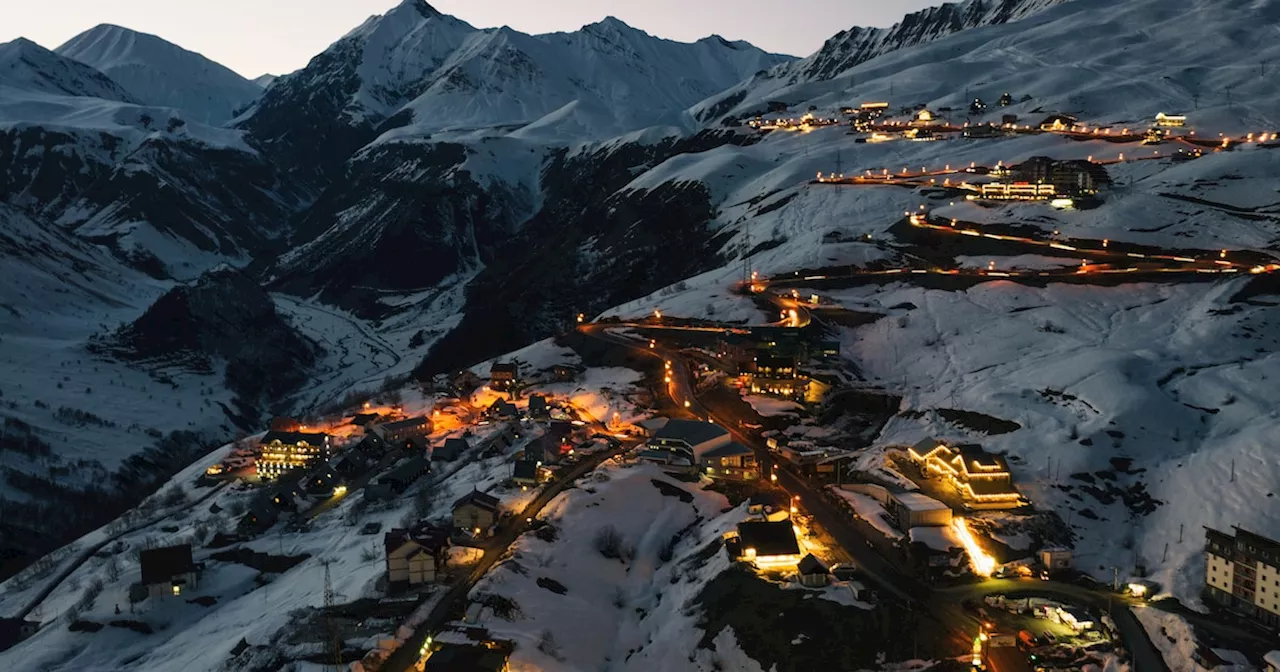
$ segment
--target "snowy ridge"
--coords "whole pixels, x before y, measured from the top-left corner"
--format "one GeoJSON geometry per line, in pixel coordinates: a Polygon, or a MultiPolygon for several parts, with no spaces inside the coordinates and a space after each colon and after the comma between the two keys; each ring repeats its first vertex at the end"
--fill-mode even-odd
{"type": "Polygon", "coordinates": [[[0,86],[27,92],[84,97],[91,97],[120,102],[138,102],[135,98],[118,84],[100,72],[79,62],[64,58],[23,37],[0,45],[0,86]]]}
{"type": "Polygon", "coordinates": [[[77,35],[54,51],[58,54],[93,67],[110,77],[136,98],[150,105],[172,107],[181,110],[189,119],[216,126],[230,119],[235,111],[261,95],[262,87],[199,54],[181,48],[156,36],[112,25],[103,24],[77,35]]]}

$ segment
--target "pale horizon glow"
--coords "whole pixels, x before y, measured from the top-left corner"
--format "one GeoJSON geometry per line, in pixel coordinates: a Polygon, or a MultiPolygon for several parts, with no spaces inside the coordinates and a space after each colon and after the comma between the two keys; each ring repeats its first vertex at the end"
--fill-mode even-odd
{"type": "MultiPolygon", "coordinates": [[[[251,79],[263,74],[285,74],[304,67],[309,60],[372,15],[383,14],[401,0],[230,0],[177,3],[170,0],[48,0],[41,2],[11,2],[0,25],[0,44],[23,36],[51,50],[98,24],[108,23],[155,35],[201,54],[251,79]]],[[[648,0],[644,2],[612,0],[428,0],[437,10],[457,17],[480,29],[506,25],[530,34],[575,30],[610,15],[656,36],[688,43],[715,33],[729,40],[745,40],[770,52],[805,56],[817,50],[828,37],[853,26],[888,26],[906,14],[943,0],[811,0],[800,7],[764,0],[704,0],[698,4],[680,0],[648,0]]]]}

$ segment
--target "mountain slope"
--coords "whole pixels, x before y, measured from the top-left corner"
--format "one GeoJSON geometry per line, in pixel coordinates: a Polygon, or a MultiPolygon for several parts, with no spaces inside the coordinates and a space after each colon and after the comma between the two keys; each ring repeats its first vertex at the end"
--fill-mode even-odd
{"type": "Polygon", "coordinates": [[[909,14],[901,21],[887,28],[852,27],[833,36],[818,51],[806,58],[778,66],[699,104],[693,112],[702,121],[714,121],[746,98],[748,105],[758,106],[769,96],[790,85],[830,80],[851,68],[879,56],[910,47],[925,44],[973,28],[1015,22],[1045,9],[1072,0],[966,0],[958,3],[947,3],[909,14]]]}
{"type": "Polygon", "coordinates": [[[91,97],[120,102],[138,102],[135,98],[116,82],[97,70],[76,61],[62,58],[29,40],[19,38],[11,42],[0,44],[0,93],[6,87],[23,91],[59,95],[91,97]]]}
{"type": "Polygon", "coordinates": [[[261,95],[262,87],[199,54],[181,48],[156,36],[104,23],[78,35],[54,50],[58,54],[93,67],[111,78],[139,100],[150,105],[172,107],[183,111],[188,119],[217,126],[230,119],[233,113],[261,95]]]}

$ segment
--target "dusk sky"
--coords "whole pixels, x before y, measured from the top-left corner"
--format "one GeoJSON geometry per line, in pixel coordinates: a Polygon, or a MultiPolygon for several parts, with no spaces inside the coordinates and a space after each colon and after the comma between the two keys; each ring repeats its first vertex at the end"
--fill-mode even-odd
{"type": "MultiPolygon", "coordinates": [[[[303,67],[309,59],[369,16],[383,13],[400,0],[139,0],[7,0],[0,26],[0,43],[22,36],[52,49],[82,31],[104,22],[154,34],[204,55],[250,78],[264,73],[281,74],[303,67]]],[[[505,25],[529,33],[573,30],[611,15],[654,35],[687,42],[712,34],[749,41],[766,50],[802,56],[813,52],[832,34],[854,25],[882,26],[894,23],[904,14],[943,0],[809,0],[799,5],[769,0],[558,0],[430,0],[433,6],[481,28],[505,25]]]]}

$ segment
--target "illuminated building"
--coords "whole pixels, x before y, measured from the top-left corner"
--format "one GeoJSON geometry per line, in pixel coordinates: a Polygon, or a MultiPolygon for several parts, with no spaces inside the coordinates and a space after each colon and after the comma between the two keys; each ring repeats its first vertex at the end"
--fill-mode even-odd
{"type": "Polygon", "coordinates": [[[977,446],[950,447],[933,439],[926,439],[907,449],[909,457],[920,466],[926,474],[936,474],[948,480],[965,500],[967,506],[976,509],[1015,508],[1022,505],[1022,498],[1012,481],[1012,475],[1005,459],[1001,456],[986,452],[977,446]]]}
{"type": "Polygon", "coordinates": [[[789,520],[775,522],[765,521],[748,521],[739,523],[735,531],[726,535],[726,547],[731,557],[750,562],[763,569],[787,569],[795,567],[801,558],[801,551],[795,533],[795,529],[789,520]]]}
{"type": "Polygon", "coordinates": [[[1280,542],[1250,532],[1235,526],[1235,536],[1206,527],[1206,575],[1204,593],[1207,598],[1229,609],[1243,614],[1271,628],[1280,625],[1280,542]]]}
{"type": "Polygon", "coordinates": [[[1033,184],[1025,182],[1015,182],[1013,183],[987,183],[980,186],[980,198],[987,200],[1048,200],[1056,197],[1056,190],[1052,184],[1033,184]]]}
{"type": "Polygon", "coordinates": [[[262,438],[259,448],[260,453],[257,459],[257,470],[260,477],[274,478],[292,470],[305,467],[314,461],[328,457],[330,449],[330,438],[327,434],[315,433],[271,431],[262,438]]]}
{"type": "Polygon", "coordinates": [[[758,480],[760,476],[760,467],[751,449],[736,442],[732,442],[705,452],[699,459],[699,464],[707,476],[716,479],[748,480],[758,480]]]}
{"type": "Polygon", "coordinates": [[[1155,117],[1155,125],[1161,127],[1181,127],[1186,125],[1186,115],[1170,115],[1160,112],[1155,117]]]}

